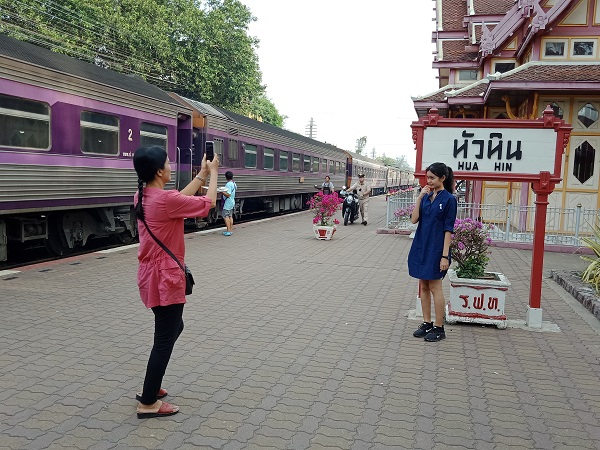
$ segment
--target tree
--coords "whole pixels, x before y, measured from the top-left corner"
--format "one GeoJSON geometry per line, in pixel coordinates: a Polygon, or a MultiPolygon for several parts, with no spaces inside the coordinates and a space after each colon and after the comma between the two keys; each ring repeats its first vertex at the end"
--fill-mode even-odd
{"type": "Polygon", "coordinates": [[[383,165],[388,166],[395,166],[396,164],[396,160],[390,157],[387,157],[384,152],[383,155],[379,156],[376,158],[375,159],[383,164],[383,165]]]}
{"type": "Polygon", "coordinates": [[[396,158],[395,166],[403,170],[409,171],[413,171],[414,169],[407,161],[405,155],[400,155],[402,156],[396,158]]]}
{"type": "Polygon", "coordinates": [[[355,148],[356,153],[360,155],[365,147],[367,142],[367,138],[368,137],[364,136],[356,140],[356,150],[355,148]]]}
{"type": "Polygon", "coordinates": [[[246,115],[257,120],[282,128],[285,117],[280,114],[270,99],[263,95],[256,98],[250,106],[246,115]]]}
{"type": "Polygon", "coordinates": [[[258,116],[279,127],[284,120],[271,101],[266,97],[256,51],[259,41],[248,35],[249,24],[255,20],[249,9],[238,0],[94,0],[24,0],[14,1],[0,0],[2,19],[2,31],[14,37],[120,72],[137,74],[164,89],[242,114],[258,116]]]}

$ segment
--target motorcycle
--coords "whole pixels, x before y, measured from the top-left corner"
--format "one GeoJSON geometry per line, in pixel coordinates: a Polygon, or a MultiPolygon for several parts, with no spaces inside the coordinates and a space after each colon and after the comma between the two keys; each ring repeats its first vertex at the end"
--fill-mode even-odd
{"type": "Polygon", "coordinates": [[[340,194],[344,199],[342,206],[342,214],[344,226],[348,224],[348,222],[352,223],[359,218],[359,202],[356,190],[355,189],[352,193],[346,192],[346,186],[344,186],[340,194]]]}

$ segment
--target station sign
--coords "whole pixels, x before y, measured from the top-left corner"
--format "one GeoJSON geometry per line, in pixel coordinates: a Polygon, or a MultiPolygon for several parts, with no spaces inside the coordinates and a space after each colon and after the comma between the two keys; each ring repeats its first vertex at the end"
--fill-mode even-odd
{"type": "Polygon", "coordinates": [[[563,155],[572,128],[561,119],[554,116],[551,107],[545,110],[542,118],[529,120],[513,119],[480,119],[446,118],[440,117],[433,107],[429,114],[410,124],[417,152],[415,177],[424,179],[426,167],[435,162],[442,162],[453,169],[455,179],[499,181],[519,181],[532,182],[540,179],[540,173],[545,172],[550,174],[550,180],[554,182],[560,181],[563,155]]]}
{"type": "Polygon", "coordinates": [[[540,171],[554,172],[555,160],[556,155],[554,149],[556,142],[556,132],[552,129],[484,128],[458,127],[449,128],[429,127],[424,132],[422,158],[422,167],[426,167],[435,162],[443,162],[452,168],[454,172],[485,172],[499,174],[503,179],[508,174],[527,174],[539,176],[540,171]]]}

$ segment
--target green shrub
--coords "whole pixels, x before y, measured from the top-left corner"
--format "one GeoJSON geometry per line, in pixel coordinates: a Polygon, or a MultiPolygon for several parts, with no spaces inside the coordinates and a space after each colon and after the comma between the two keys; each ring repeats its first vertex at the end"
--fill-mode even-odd
{"type": "Polygon", "coordinates": [[[582,255],[581,258],[591,263],[582,274],[582,279],[583,281],[591,284],[597,292],[600,292],[600,227],[597,225],[593,225],[594,237],[586,237],[582,238],[586,246],[594,251],[595,255],[596,256],[582,255]]]}

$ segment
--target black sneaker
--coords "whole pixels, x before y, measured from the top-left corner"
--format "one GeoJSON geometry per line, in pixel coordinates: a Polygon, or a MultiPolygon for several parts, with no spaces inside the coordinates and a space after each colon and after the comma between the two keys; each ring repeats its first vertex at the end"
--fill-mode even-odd
{"type": "Polygon", "coordinates": [[[433,328],[433,322],[423,322],[419,327],[413,334],[414,337],[422,338],[428,334],[433,328]]]}
{"type": "Polygon", "coordinates": [[[441,341],[439,340],[445,339],[445,331],[443,326],[441,327],[434,326],[431,330],[430,332],[425,335],[424,340],[430,342],[441,341]]]}
{"type": "Polygon", "coordinates": [[[364,221],[363,224],[364,225],[366,226],[367,225],[367,221],[364,221]]]}

